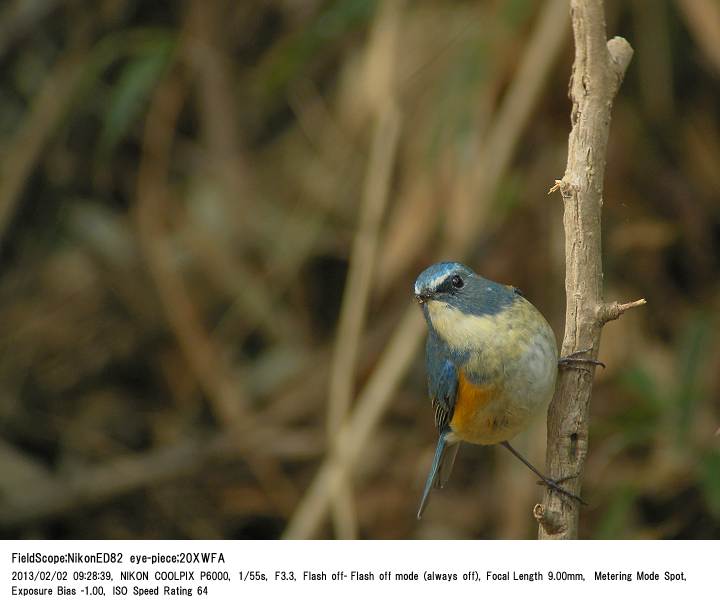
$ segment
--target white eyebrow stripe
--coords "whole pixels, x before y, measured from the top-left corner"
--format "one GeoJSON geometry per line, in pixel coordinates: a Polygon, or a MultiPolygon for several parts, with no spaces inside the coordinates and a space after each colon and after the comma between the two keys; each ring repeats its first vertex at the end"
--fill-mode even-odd
{"type": "MultiPolygon", "coordinates": [[[[434,278],[427,286],[429,290],[433,291],[449,277],[454,271],[454,269],[449,269],[447,272],[434,278]]],[[[415,285],[415,293],[419,294],[421,290],[417,283],[415,285]]]]}

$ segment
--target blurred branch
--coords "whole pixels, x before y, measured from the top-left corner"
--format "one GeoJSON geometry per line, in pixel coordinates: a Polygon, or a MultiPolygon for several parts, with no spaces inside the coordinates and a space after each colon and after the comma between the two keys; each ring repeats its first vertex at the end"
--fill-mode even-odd
{"type": "MultiPolygon", "coordinates": [[[[175,133],[175,127],[186,96],[188,86],[176,67],[159,82],[146,116],[142,155],[138,175],[138,196],[136,209],[139,241],[170,326],[189,366],[208,399],[214,415],[223,427],[237,434],[237,441],[257,429],[259,423],[247,407],[247,401],[235,376],[204,327],[175,264],[175,255],[164,226],[167,218],[166,204],[170,196],[167,185],[172,144],[175,133]]],[[[295,494],[293,485],[275,462],[258,458],[245,449],[244,454],[260,485],[282,506],[290,506],[295,494]]]]}
{"type": "Polygon", "coordinates": [[[701,50],[715,69],[716,74],[720,75],[720,4],[715,0],[676,0],[688,27],[701,50]]]}
{"type": "Polygon", "coordinates": [[[7,4],[0,15],[0,60],[17,39],[33,29],[36,24],[54,10],[54,9],[65,0],[16,0],[12,4],[7,4]]]}
{"type": "Polygon", "coordinates": [[[45,79],[25,119],[18,129],[12,141],[2,153],[2,161],[0,165],[0,242],[4,237],[5,233],[14,215],[26,183],[44,151],[51,136],[62,118],[79,82],[85,66],[75,51],[59,60],[45,79]]]}
{"type": "MultiPolygon", "coordinates": [[[[369,44],[366,83],[375,100],[374,109],[375,123],[359,217],[350,259],[350,265],[345,288],[333,355],[328,396],[328,445],[332,446],[336,435],[349,412],[354,391],[354,382],[360,345],[371,291],[379,241],[380,226],[387,203],[400,130],[401,116],[394,100],[394,85],[393,81],[396,41],[401,9],[400,2],[386,4],[379,12],[369,44]]],[[[357,537],[357,526],[350,486],[346,482],[333,499],[333,517],[338,536],[345,539],[357,537]]]]}
{"type": "MultiPolygon", "coordinates": [[[[220,163],[240,160],[238,147],[237,102],[234,98],[232,87],[233,75],[225,55],[223,37],[225,24],[223,18],[224,9],[222,3],[196,0],[191,5],[188,20],[191,24],[186,47],[187,62],[196,69],[199,83],[198,91],[204,139],[214,160],[220,163]]],[[[242,171],[242,167],[235,166],[235,172],[242,171]]],[[[224,177],[231,177],[229,171],[224,177]]]]}
{"type": "Polygon", "coordinates": [[[453,210],[456,214],[449,228],[451,232],[447,241],[451,244],[443,257],[452,258],[462,256],[482,227],[487,230],[489,206],[481,204],[485,200],[490,199],[511,161],[542,87],[546,83],[549,73],[566,39],[568,20],[566,1],[552,0],[544,6],[537,19],[533,34],[528,42],[521,61],[500,107],[490,122],[491,126],[482,144],[479,158],[476,164],[477,171],[472,174],[469,186],[460,194],[459,203],[453,210]]]}
{"type": "Polygon", "coordinates": [[[232,202],[232,209],[237,213],[247,208],[248,196],[244,189],[247,178],[247,168],[238,138],[240,132],[237,117],[237,100],[233,90],[235,76],[229,59],[224,38],[226,22],[225,8],[221,2],[208,2],[204,0],[196,0],[190,4],[188,19],[190,25],[185,47],[185,59],[195,70],[198,81],[197,93],[199,104],[199,117],[201,121],[204,142],[207,148],[208,167],[212,175],[223,185],[226,197],[232,202]]]}
{"type": "MultiPolygon", "coordinates": [[[[607,42],[603,1],[599,0],[571,0],[571,13],[575,44],[575,57],[569,92],[573,103],[571,116],[572,128],[569,139],[567,168],[564,176],[551,190],[559,189],[563,197],[566,259],[566,309],[565,332],[562,349],[564,355],[591,348],[586,357],[596,359],[602,325],[611,318],[616,318],[625,310],[645,303],[643,299],[626,305],[604,303],[602,293],[601,227],[602,192],[612,103],[634,52],[627,41],[619,36],[607,42]]],[[[594,370],[591,365],[588,369],[560,371],[556,392],[548,413],[547,472],[552,479],[566,479],[565,485],[574,493],[579,494],[587,451],[589,407],[594,370]]],[[[578,503],[546,489],[543,506],[536,506],[534,513],[539,523],[539,539],[577,538],[579,511],[578,503]]]]}
{"type": "Polygon", "coordinates": [[[336,436],[334,447],[324,461],[297,509],[284,534],[286,538],[306,538],[314,535],[326,516],[332,496],[348,474],[355,468],[364,449],[402,378],[410,366],[422,339],[423,320],[413,305],[404,314],[377,364],[376,370],[356,400],[353,412],[336,436]]]}
{"type": "Polygon", "coordinates": [[[55,517],[76,509],[108,501],[115,497],[195,473],[215,461],[225,462],[242,457],[249,450],[261,458],[283,459],[304,459],[316,457],[322,449],[322,438],[314,432],[296,431],[291,432],[270,428],[257,430],[239,442],[237,434],[231,431],[210,435],[196,435],[179,443],[138,454],[118,457],[99,465],[78,466],[56,475],[27,458],[11,446],[0,442],[0,455],[4,470],[0,479],[0,527],[15,527],[51,517],[55,517]],[[18,483],[6,483],[15,478],[18,483]]]}
{"type": "Polygon", "coordinates": [[[167,194],[166,181],[170,151],[176,121],[185,97],[185,85],[177,74],[168,77],[160,83],[147,114],[142,156],[138,178],[137,222],[140,242],[170,325],[187,360],[203,389],[210,399],[215,415],[225,427],[235,427],[244,417],[245,403],[236,384],[231,382],[232,375],[225,368],[222,358],[204,330],[189,296],[173,262],[174,256],[163,227],[167,194]]]}
{"type": "MultiPolygon", "coordinates": [[[[306,363],[297,376],[297,381],[274,397],[263,413],[264,417],[269,421],[281,421],[286,424],[313,416],[318,416],[318,404],[327,390],[330,375],[331,357],[329,350],[323,349],[318,351],[306,353],[304,359],[306,363]]],[[[368,370],[375,361],[378,352],[382,347],[384,340],[395,326],[397,311],[393,310],[374,322],[363,335],[360,347],[359,362],[356,368],[361,374],[368,370]]]]}
{"type": "MultiPolygon", "coordinates": [[[[334,448],[323,463],[284,533],[285,538],[305,538],[315,536],[327,513],[332,497],[343,480],[351,474],[403,377],[411,365],[423,337],[424,322],[415,305],[410,305],[390,338],[373,374],[356,400],[353,413],[337,434],[334,448]]],[[[523,86],[512,84],[498,111],[497,117],[512,116],[517,123],[510,124],[507,118],[492,122],[493,126],[487,140],[488,148],[481,151],[481,159],[486,160],[494,155],[489,145],[507,138],[511,140],[503,145],[503,163],[484,179],[478,180],[470,198],[480,210],[491,199],[528,122],[550,68],[557,57],[566,33],[567,14],[565,0],[553,0],[545,5],[522,57],[518,74],[537,73],[545,78],[530,78],[523,86]]],[[[462,256],[472,245],[475,233],[468,231],[451,249],[455,255],[462,256]]],[[[480,223],[473,219],[473,227],[477,230],[480,223]]]]}
{"type": "MultiPolygon", "coordinates": [[[[183,233],[182,238],[192,255],[206,271],[208,279],[221,291],[228,294],[234,302],[226,315],[239,315],[246,321],[241,333],[233,337],[238,344],[253,330],[260,328],[264,334],[276,341],[289,341],[298,334],[293,318],[289,312],[276,304],[271,293],[263,285],[264,277],[246,261],[233,255],[226,243],[215,234],[197,225],[192,225],[183,233]]],[[[216,334],[223,321],[212,332],[216,334]]]]}

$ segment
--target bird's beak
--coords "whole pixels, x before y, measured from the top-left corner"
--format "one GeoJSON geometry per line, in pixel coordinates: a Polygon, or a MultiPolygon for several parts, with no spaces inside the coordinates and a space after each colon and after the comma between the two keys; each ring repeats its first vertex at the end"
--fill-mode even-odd
{"type": "Polygon", "coordinates": [[[422,305],[423,304],[430,298],[430,294],[427,292],[423,291],[423,292],[415,294],[415,298],[418,303],[418,304],[422,305]]]}

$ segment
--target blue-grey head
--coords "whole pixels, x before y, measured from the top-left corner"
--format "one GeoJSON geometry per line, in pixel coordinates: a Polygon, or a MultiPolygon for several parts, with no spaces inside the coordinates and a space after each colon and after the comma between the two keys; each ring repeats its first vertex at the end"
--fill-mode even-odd
{"type": "Polygon", "coordinates": [[[510,305],[519,296],[519,292],[511,287],[496,283],[477,275],[468,267],[458,262],[441,262],[433,265],[424,270],[417,278],[414,285],[414,294],[416,299],[425,309],[428,303],[432,301],[442,302],[467,314],[484,315],[496,313],[510,305]]]}

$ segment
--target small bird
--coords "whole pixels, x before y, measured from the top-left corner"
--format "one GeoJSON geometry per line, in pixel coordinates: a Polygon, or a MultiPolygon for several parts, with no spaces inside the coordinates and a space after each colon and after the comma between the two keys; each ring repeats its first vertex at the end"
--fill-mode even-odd
{"type": "Polygon", "coordinates": [[[421,307],[429,329],[426,347],[426,362],[430,397],[435,411],[435,423],[439,433],[438,443],[417,515],[421,519],[432,487],[443,487],[448,479],[461,442],[484,445],[502,444],[539,476],[543,483],[572,498],[582,500],[559,486],[558,482],[545,477],[507,442],[529,426],[534,417],[545,410],[553,396],[559,363],[556,339],[550,326],[543,316],[515,287],[499,284],[479,276],[466,266],[457,262],[440,262],[429,267],[419,275],[414,285],[414,295],[421,307]]]}

